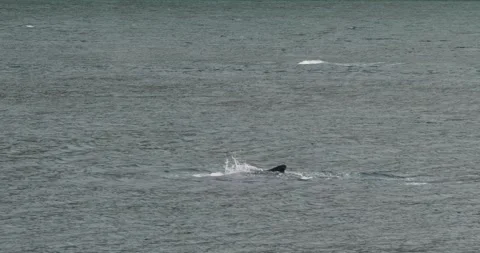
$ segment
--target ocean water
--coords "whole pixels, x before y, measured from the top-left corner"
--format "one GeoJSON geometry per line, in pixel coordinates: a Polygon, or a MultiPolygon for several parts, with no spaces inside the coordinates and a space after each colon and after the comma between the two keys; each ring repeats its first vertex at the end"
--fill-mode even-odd
{"type": "Polygon", "coordinates": [[[146,1],[2,0],[0,10],[0,252],[428,252],[480,252],[480,131],[480,2],[473,1],[146,1]],[[264,171],[281,164],[289,166],[284,175],[264,171]]]}

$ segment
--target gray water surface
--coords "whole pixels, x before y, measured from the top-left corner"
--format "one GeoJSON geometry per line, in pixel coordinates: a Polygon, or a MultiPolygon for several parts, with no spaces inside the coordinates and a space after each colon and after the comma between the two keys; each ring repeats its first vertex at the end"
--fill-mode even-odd
{"type": "Polygon", "coordinates": [[[103,1],[5,0],[0,5],[0,252],[410,252],[480,252],[480,171],[480,116],[480,3],[473,1],[155,1],[103,1]],[[225,160],[234,156],[244,165],[265,169],[286,163],[289,173],[285,175],[241,172],[223,175],[225,160]],[[303,60],[323,60],[322,64],[298,65],[303,60]]]}

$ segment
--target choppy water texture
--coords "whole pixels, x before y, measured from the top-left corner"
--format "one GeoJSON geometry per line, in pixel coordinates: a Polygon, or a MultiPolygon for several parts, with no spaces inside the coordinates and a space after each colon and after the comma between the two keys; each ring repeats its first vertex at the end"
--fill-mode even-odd
{"type": "Polygon", "coordinates": [[[0,5],[0,252],[461,252],[479,252],[480,234],[480,157],[480,84],[480,2],[448,1],[118,1],[3,0],[0,5]],[[264,172],[280,163],[289,166],[286,175],[264,172]]]}

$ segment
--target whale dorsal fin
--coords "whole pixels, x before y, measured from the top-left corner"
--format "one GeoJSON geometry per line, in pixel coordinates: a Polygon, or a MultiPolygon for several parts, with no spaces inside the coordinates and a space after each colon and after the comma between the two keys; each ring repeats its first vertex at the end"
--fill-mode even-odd
{"type": "Polygon", "coordinates": [[[281,165],[277,166],[273,168],[268,170],[268,171],[277,172],[284,173],[287,168],[287,166],[285,165],[281,165]]]}

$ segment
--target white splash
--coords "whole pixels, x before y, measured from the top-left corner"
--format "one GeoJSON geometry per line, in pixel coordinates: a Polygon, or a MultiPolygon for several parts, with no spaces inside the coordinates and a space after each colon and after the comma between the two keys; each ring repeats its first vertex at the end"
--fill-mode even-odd
{"type": "Polygon", "coordinates": [[[240,163],[237,158],[232,156],[231,158],[232,160],[232,164],[229,163],[231,163],[229,159],[227,157],[226,159],[224,167],[225,174],[231,174],[244,172],[243,173],[247,172],[262,171],[264,171],[263,170],[254,166],[250,165],[245,162],[244,163],[240,163]]]}
{"type": "Polygon", "coordinates": [[[30,28],[34,28],[34,26],[32,25],[25,25],[25,27],[30,28]]]}
{"type": "Polygon", "coordinates": [[[242,163],[238,161],[238,159],[232,156],[230,162],[230,159],[226,158],[224,166],[224,172],[216,172],[199,174],[195,174],[192,176],[197,177],[208,177],[206,176],[216,177],[234,174],[241,173],[245,173],[263,171],[263,169],[258,168],[245,162],[242,163]]]}

